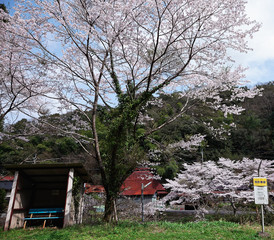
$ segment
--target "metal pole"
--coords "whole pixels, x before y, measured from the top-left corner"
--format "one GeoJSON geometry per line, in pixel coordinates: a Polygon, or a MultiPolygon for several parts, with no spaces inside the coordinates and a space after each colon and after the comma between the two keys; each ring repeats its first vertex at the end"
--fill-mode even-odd
{"type": "MultiPolygon", "coordinates": [[[[264,213],[263,206],[261,203],[261,215],[262,221],[261,219],[262,229],[262,233],[264,233],[264,213]]],[[[258,170],[258,177],[260,177],[260,169],[262,161],[261,160],[258,170]]]]}
{"type": "Polygon", "coordinates": [[[201,154],[202,160],[201,158],[202,164],[203,165],[204,156],[203,153],[203,148],[201,148],[201,154]]]}
{"type": "Polygon", "coordinates": [[[144,212],[143,199],[143,194],[144,186],[142,182],[141,189],[141,199],[142,213],[142,222],[144,222],[144,212]]]}
{"type": "Polygon", "coordinates": [[[262,233],[264,233],[264,214],[263,205],[261,205],[261,209],[262,221],[262,233]]]}

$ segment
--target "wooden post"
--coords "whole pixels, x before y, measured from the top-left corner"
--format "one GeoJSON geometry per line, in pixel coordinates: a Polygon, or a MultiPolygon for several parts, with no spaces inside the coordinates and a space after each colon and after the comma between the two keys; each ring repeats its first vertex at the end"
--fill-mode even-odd
{"type": "Polygon", "coordinates": [[[143,195],[144,185],[142,182],[141,187],[141,206],[142,218],[142,222],[144,222],[144,210],[143,197],[144,199],[143,195]]]}
{"type": "Polygon", "coordinates": [[[79,207],[78,222],[80,224],[82,223],[83,219],[84,203],[84,185],[81,190],[81,195],[79,207]]]}
{"type": "Polygon", "coordinates": [[[9,202],[6,218],[4,229],[4,231],[7,231],[9,228],[12,216],[13,209],[16,196],[18,180],[19,172],[17,171],[16,170],[13,182],[12,189],[9,202]]]}
{"type": "Polygon", "coordinates": [[[70,225],[70,214],[72,199],[73,196],[72,195],[73,182],[74,174],[74,168],[70,169],[68,176],[67,190],[66,197],[66,201],[64,215],[64,222],[63,227],[70,225]]]}
{"type": "Polygon", "coordinates": [[[114,221],[118,222],[118,216],[117,212],[116,201],[114,201],[114,221]]]}

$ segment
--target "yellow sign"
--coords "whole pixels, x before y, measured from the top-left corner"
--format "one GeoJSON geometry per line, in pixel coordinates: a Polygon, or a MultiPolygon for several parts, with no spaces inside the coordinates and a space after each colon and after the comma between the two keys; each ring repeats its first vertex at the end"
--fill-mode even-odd
{"type": "Polygon", "coordinates": [[[267,186],[267,179],[266,178],[256,177],[257,178],[253,178],[253,182],[254,186],[267,186]]]}

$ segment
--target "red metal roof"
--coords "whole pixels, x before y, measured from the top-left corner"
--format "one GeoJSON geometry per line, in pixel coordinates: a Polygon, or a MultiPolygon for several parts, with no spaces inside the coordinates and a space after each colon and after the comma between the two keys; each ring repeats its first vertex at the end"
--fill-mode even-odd
{"type": "MultiPolygon", "coordinates": [[[[149,168],[137,168],[124,182],[121,188],[121,195],[128,196],[129,196],[141,195],[141,186],[143,182],[144,186],[150,182],[151,182],[144,190],[143,194],[146,195],[153,195],[157,192],[158,195],[165,195],[168,193],[162,185],[158,180],[154,179],[154,175],[149,170],[149,168]]],[[[104,192],[104,187],[101,185],[94,185],[86,184],[85,193],[100,192],[104,192]]]]}
{"type": "Polygon", "coordinates": [[[85,193],[104,193],[105,191],[103,186],[101,185],[91,185],[87,183],[86,182],[85,189],[85,193]]]}
{"type": "Polygon", "coordinates": [[[0,181],[13,181],[14,177],[15,176],[0,176],[0,181]]]}
{"type": "Polygon", "coordinates": [[[149,170],[149,168],[138,168],[125,180],[121,188],[122,192],[121,194],[125,196],[141,195],[141,188],[142,182],[144,186],[149,183],[151,182],[144,190],[143,194],[146,195],[153,195],[157,192],[160,194],[167,194],[166,190],[158,180],[154,179],[154,175],[149,170]]]}

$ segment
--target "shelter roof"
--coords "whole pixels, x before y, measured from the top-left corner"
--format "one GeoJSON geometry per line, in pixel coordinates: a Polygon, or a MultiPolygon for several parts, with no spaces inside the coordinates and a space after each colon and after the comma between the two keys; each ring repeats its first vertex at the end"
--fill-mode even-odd
{"type": "Polygon", "coordinates": [[[83,167],[82,163],[58,163],[56,164],[21,164],[23,165],[14,164],[4,165],[5,169],[10,171],[14,173],[15,171],[19,171],[22,174],[26,176],[34,182],[59,182],[65,180],[66,182],[68,175],[68,173],[71,168],[73,168],[78,176],[84,181],[88,181],[88,174],[84,167],[83,167]]]}

